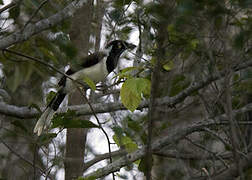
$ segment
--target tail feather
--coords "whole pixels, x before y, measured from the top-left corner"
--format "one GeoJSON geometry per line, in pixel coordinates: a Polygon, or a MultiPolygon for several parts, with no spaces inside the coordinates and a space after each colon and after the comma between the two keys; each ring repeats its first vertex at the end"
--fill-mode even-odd
{"type": "Polygon", "coordinates": [[[43,130],[49,127],[49,126],[51,122],[51,118],[52,120],[53,116],[57,110],[64,99],[66,95],[65,91],[64,93],[64,88],[61,88],[56,95],[51,101],[45,110],[42,114],[34,128],[34,133],[37,133],[39,137],[40,136],[43,130]]]}
{"type": "Polygon", "coordinates": [[[34,133],[37,133],[39,137],[41,135],[42,131],[48,127],[49,127],[51,120],[55,112],[52,108],[48,107],[47,108],[43,113],[37,122],[34,129],[34,133]]]}

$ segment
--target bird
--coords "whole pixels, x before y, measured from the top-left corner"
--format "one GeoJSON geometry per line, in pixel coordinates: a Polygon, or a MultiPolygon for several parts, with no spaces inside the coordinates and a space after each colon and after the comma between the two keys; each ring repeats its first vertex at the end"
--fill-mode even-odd
{"type": "Polygon", "coordinates": [[[132,50],[137,46],[133,44],[122,40],[115,40],[110,42],[106,45],[104,50],[91,54],[81,59],[81,63],[78,67],[68,69],[65,74],[69,76],[71,79],[65,76],[60,79],[58,83],[58,91],[54,97],[49,103],[43,112],[36,124],[34,128],[34,132],[39,136],[41,135],[43,130],[50,126],[51,120],[62,102],[67,94],[71,93],[76,87],[73,80],[81,81],[86,77],[92,80],[96,84],[101,81],[102,81],[117,67],[119,59],[122,53],[126,50],[132,50]]]}

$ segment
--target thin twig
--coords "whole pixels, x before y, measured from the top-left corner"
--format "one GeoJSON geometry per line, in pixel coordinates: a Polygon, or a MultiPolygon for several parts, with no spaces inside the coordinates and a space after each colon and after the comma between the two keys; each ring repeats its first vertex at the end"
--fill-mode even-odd
{"type": "MultiPolygon", "coordinates": [[[[112,26],[111,31],[112,33],[109,35],[108,39],[110,40],[113,34],[114,35],[116,34],[114,33],[117,25],[118,25],[118,22],[122,19],[125,14],[125,13],[128,9],[132,3],[132,0],[131,0],[127,7],[126,6],[125,10],[122,10],[122,13],[118,19],[117,23],[116,21],[114,25],[114,27],[110,22],[110,26],[112,26]]],[[[110,19],[107,15],[105,12],[105,18],[106,16],[109,20],[110,19]]],[[[125,3],[124,1],[123,4],[125,3]]]]}
{"type": "Polygon", "coordinates": [[[122,156],[127,154],[126,150],[121,150],[123,149],[119,150],[109,153],[105,153],[105,154],[98,155],[93,159],[85,163],[83,170],[84,171],[91,167],[92,166],[96,163],[105,159],[107,159],[111,157],[113,157],[122,156]]]}
{"type": "Polygon", "coordinates": [[[220,136],[215,132],[211,130],[208,128],[204,128],[204,132],[205,131],[217,138],[227,147],[231,148],[229,143],[227,142],[220,136]]]}
{"type": "MultiPolygon", "coordinates": [[[[86,86],[83,82],[76,80],[75,80],[70,76],[59,70],[53,66],[37,58],[32,57],[21,53],[19,52],[7,49],[3,49],[2,52],[4,53],[5,51],[19,56],[24,57],[28,59],[39,63],[45,66],[50,68],[56,72],[64,76],[77,83],[85,88],[86,86]]],[[[24,62],[27,60],[22,60],[19,62],[24,62]]],[[[13,60],[11,59],[10,59],[8,60],[13,60]]]]}
{"type": "Polygon", "coordinates": [[[8,4],[2,8],[0,9],[0,13],[1,13],[8,9],[15,7],[17,4],[15,1],[12,1],[12,2],[8,4]]]}
{"type": "Polygon", "coordinates": [[[45,18],[33,24],[29,24],[23,34],[21,30],[16,31],[7,36],[3,37],[1,40],[0,46],[0,50],[7,48],[17,43],[22,42],[27,40],[32,36],[50,28],[55,25],[72,16],[77,10],[86,5],[87,1],[88,0],[73,0],[60,11],[47,18],[45,18]]]}
{"type": "Polygon", "coordinates": [[[42,7],[48,2],[48,0],[44,0],[39,6],[36,10],[32,15],[30,18],[25,24],[22,30],[23,31],[24,31],[26,27],[32,20],[37,14],[42,7]]]}
{"type": "Polygon", "coordinates": [[[186,137],[184,138],[187,140],[192,144],[201,149],[202,149],[215,157],[220,160],[227,169],[229,168],[225,161],[217,154],[209,150],[200,144],[197,143],[186,137]]]}
{"type": "MultiPolygon", "coordinates": [[[[160,137],[157,138],[152,144],[152,149],[154,152],[162,149],[183,139],[188,135],[189,135],[195,132],[203,131],[203,128],[208,127],[213,127],[213,128],[217,126],[224,125],[225,127],[229,124],[227,116],[224,114],[217,116],[214,121],[214,119],[210,119],[198,120],[194,123],[188,124],[184,127],[172,129],[173,128],[170,129],[169,133],[164,136],[160,137]]],[[[113,172],[120,170],[120,168],[145,156],[146,154],[146,146],[144,146],[134,152],[122,157],[114,162],[108,166],[100,168],[95,171],[88,174],[84,175],[84,178],[92,177],[97,179],[101,177],[105,176],[113,172]]],[[[249,111],[249,109],[251,110],[252,104],[250,104],[246,106],[237,110],[233,110],[234,116],[240,113],[244,113],[249,111]]],[[[240,125],[252,125],[251,121],[244,122],[240,121],[237,123],[240,125]]],[[[248,163],[247,159],[245,159],[247,163],[248,163]]]]}
{"type": "MultiPolygon", "coordinates": [[[[111,148],[110,145],[111,145],[108,135],[102,126],[102,124],[99,120],[91,104],[86,96],[82,93],[81,89],[77,86],[76,87],[77,89],[80,93],[89,106],[98,124],[100,129],[101,129],[105,136],[107,140],[108,144],[109,154],[109,158],[111,164],[112,162],[111,148]]],[[[115,176],[113,172],[112,171],[113,180],[115,180],[115,176]]]]}
{"type": "Polygon", "coordinates": [[[232,71],[229,69],[227,73],[224,78],[225,87],[225,98],[226,102],[224,106],[226,115],[227,115],[229,120],[230,126],[230,139],[232,146],[232,150],[234,157],[235,162],[239,171],[239,173],[241,177],[241,179],[244,179],[242,170],[240,167],[240,158],[237,152],[240,151],[240,147],[238,135],[238,131],[236,122],[232,113],[232,101],[230,85],[231,83],[231,79],[233,76],[232,71]]]}
{"type": "MultiPolygon", "coordinates": [[[[33,162],[30,161],[24,158],[19,154],[15,151],[4,141],[2,140],[4,139],[0,138],[0,142],[3,144],[4,144],[5,147],[12,153],[25,162],[31,166],[34,167],[34,166],[33,162]]],[[[39,167],[35,165],[35,166],[42,174],[42,176],[46,177],[46,174],[44,170],[39,167]]]]}

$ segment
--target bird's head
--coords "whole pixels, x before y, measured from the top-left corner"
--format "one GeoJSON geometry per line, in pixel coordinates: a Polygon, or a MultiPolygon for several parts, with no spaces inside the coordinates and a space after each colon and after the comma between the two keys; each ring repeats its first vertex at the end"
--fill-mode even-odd
{"type": "Polygon", "coordinates": [[[127,49],[133,49],[137,46],[131,43],[126,42],[126,41],[119,40],[115,40],[110,42],[106,45],[106,47],[104,48],[109,49],[114,52],[117,53],[121,54],[121,53],[127,49]]]}
{"type": "Polygon", "coordinates": [[[136,46],[133,44],[129,43],[125,41],[119,40],[115,40],[107,44],[105,48],[108,55],[106,63],[107,63],[108,72],[112,72],[115,68],[117,66],[120,55],[127,49],[134,49],[136,46]]]}

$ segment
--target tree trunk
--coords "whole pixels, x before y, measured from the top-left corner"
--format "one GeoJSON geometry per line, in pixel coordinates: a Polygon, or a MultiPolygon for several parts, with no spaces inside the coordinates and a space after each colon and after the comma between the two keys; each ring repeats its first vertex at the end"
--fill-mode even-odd
{"type": "MultiPolygon", "coordinates": [[[[82,57],[87,56],[90,46],[89,40],[91,35],[96,36],[95,47],[95,51],[99,50],[100,39],[101,33],[102,19],[104,12],[105,7],[103,2],[97,2],[97,6],[94,8],[93,0],[89,0],[86,6],[76,12],[76,13],[72,20],[72,26],[70,32],[70,36],[71,40],[79,51],[77,57],[78,61],[82,57]],[[93,18],[95,17],[96,24],[95,29],[91,26],[93,18]]],[[[68,128],[67,131],[66,149],[65,174],[65,179],[68,180],[75,178],[83,174],[84,158],[87,130],[85,129],[72,129],[68,128]]],[[[86,103],[79,91],[77,91],[69,96],[69,104],[81,104],[86,103]]],[[[82,118],[89,119],[89,116],[81,117],[82,118]]]]}
{"type": "MultiPolygon", "coordinates": [[[[66,151],[65,158],[66,156],[65,167],[65,180],[70,180],[82,175],[83,173],[84,157],[84,153],[86,141],[86,137],[87,131],[84,129],[67,129],[66,151]]],[[[72,24],[70,32],[70,38],[71,40],[78,50],[77,58],[79,59],[84,56],[88,54],[91,24],[93,8],[93,1],[89,0],[86,6],[77,11],[72,20],[72,24]]],[[[69,104],[82,104],[83,100],[80,95],[78,91],[69,96],[69,104]]]]}

